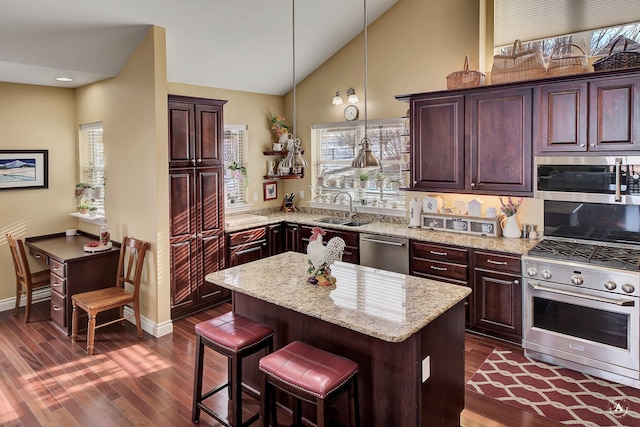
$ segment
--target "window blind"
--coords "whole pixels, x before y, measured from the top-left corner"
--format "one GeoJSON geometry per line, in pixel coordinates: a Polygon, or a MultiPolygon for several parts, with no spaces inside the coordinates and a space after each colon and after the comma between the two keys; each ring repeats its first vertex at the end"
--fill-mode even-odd
{"type": "Polygon", "coordinates": [[[494,43],[495,47],[510,45],[517,39],[524,41],[536,40],[585,31],[640,21],[640,7],[637,0],[494,0],[494,43]]]}
{"type": "Polygon", "coordinates": [[[246,166],[245,161],[247,154],[247,125],[224,124],[224,155],[225,177],[226,205],[246,203],[246,181],[239,172],[235,172],[229,169],[229,166],[235,162],[239,166],[246,166]]]}
{"type": "Polygon", "coordinates": [[[101,122],[85,124],[80,125],[80,138],[81,144],[80,167],[82,180],[98,191],[93,193],[93,198],[86,201],[96,207],[98,213],[104,214],[105,210],[104,192],[105,174],[104,170],[105,164],[104,152],[103,129],[101,122]]]}

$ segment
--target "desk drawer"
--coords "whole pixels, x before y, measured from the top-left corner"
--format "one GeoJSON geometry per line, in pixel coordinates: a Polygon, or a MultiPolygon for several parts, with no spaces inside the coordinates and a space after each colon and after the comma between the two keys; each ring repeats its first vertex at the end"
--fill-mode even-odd
{"type": "Polygon", "coordinates": [[[44,253],[38,250],[31,247],[29,247],[29,254],[38,261],[48,265],[49,263],[49,257],[44,253]]]}
{"type": "Polygon", "coordinates": [[[55,274],[51,274],[50,277],[50,284],[52,291],[54,291],[62,295],[66,295],[66,279],[62,278],[55,274]]]}
{"type": "Polygon", "coordinates": [[[49,260],[50,269],[52,273],[62,278],[66,278],[66,269],[65,264],[60,262],[53,258],[49,260]]]}
{"type": "Polygon", "coordinates": [[[62,295],[52,290],[51,295],[51,315],[52,321],[62,327],[67,327],[66,318],[66,298],[62,295]]]}

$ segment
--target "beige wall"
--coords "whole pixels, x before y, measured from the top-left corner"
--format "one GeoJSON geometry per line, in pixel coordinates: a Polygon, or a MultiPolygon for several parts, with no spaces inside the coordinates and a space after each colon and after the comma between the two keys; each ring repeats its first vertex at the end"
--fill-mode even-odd
{"type": "MultiPolygon", "coordinates": [[[[77,124],[103,121],[105,152],[105,184],[106,213],[114,240],[120,240],[127,235],[150,242],[150,248],[146,258],[146,266],[141,289],[141,310],[143,316],[154,322],[161,323],[170,320],[169,300],[168,231],[168,179],[165,30],[158,27],[152,27],[144,40],[117,77],[77,89],[76,99],[78,115],[77,124]]],[[[95,232],[97,227],[81,223],[79,227],[95,232]]]]}
{"type": "MultiPolygon", "coordinates": [[[[14,270],[4,234],[10,233],[15,237],[22,239],[26,237],[57,232],[76,226],[76,219],[68,214],[75,211],[74,186],[77,181],[76,173],[77,157],[77,135],[75,124],[74,90],[68,89],[7,83],[0,83],[0,128],[2,132],[0,136],[0,149],[47,149],[49,158],[49,189],[0,191],[0,274],[0,300],[15,297],[15,279],[14,270]]],[[[33,270],[42,269],[46,266],[39,266],[31,260],[33,270]]]]}

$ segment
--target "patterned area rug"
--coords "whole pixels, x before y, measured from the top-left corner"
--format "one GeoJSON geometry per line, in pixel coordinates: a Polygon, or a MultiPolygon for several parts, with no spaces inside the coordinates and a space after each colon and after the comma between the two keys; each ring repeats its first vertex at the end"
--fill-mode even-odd
{"type": "Polygon", "coordinates": [[[568,369],[533,360],[511,351],[498,351],[494,350],[467,383],[465,388],[567,425],[595,427],[621,426],[630,427],[640,426],[640,390],[618,384],[568,369]]]}

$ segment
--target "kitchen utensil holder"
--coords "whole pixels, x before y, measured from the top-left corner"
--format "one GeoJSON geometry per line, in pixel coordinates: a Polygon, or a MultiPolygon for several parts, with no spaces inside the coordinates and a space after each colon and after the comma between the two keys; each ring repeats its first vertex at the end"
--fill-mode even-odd
{"type": "Polygon", "coordinates": [[[423,213],[421,216],[421,228],[438,231],[444,231],[467,234],[494,237],[498,237],[501,235],[499,218],[491,218],[460,215],[423,213]],[[453,227],[456,222],[461,222],[467,225],[464,229],[457,229],[453,227]],[[490,224],[491,231],[486,230],[490,224]]]}

